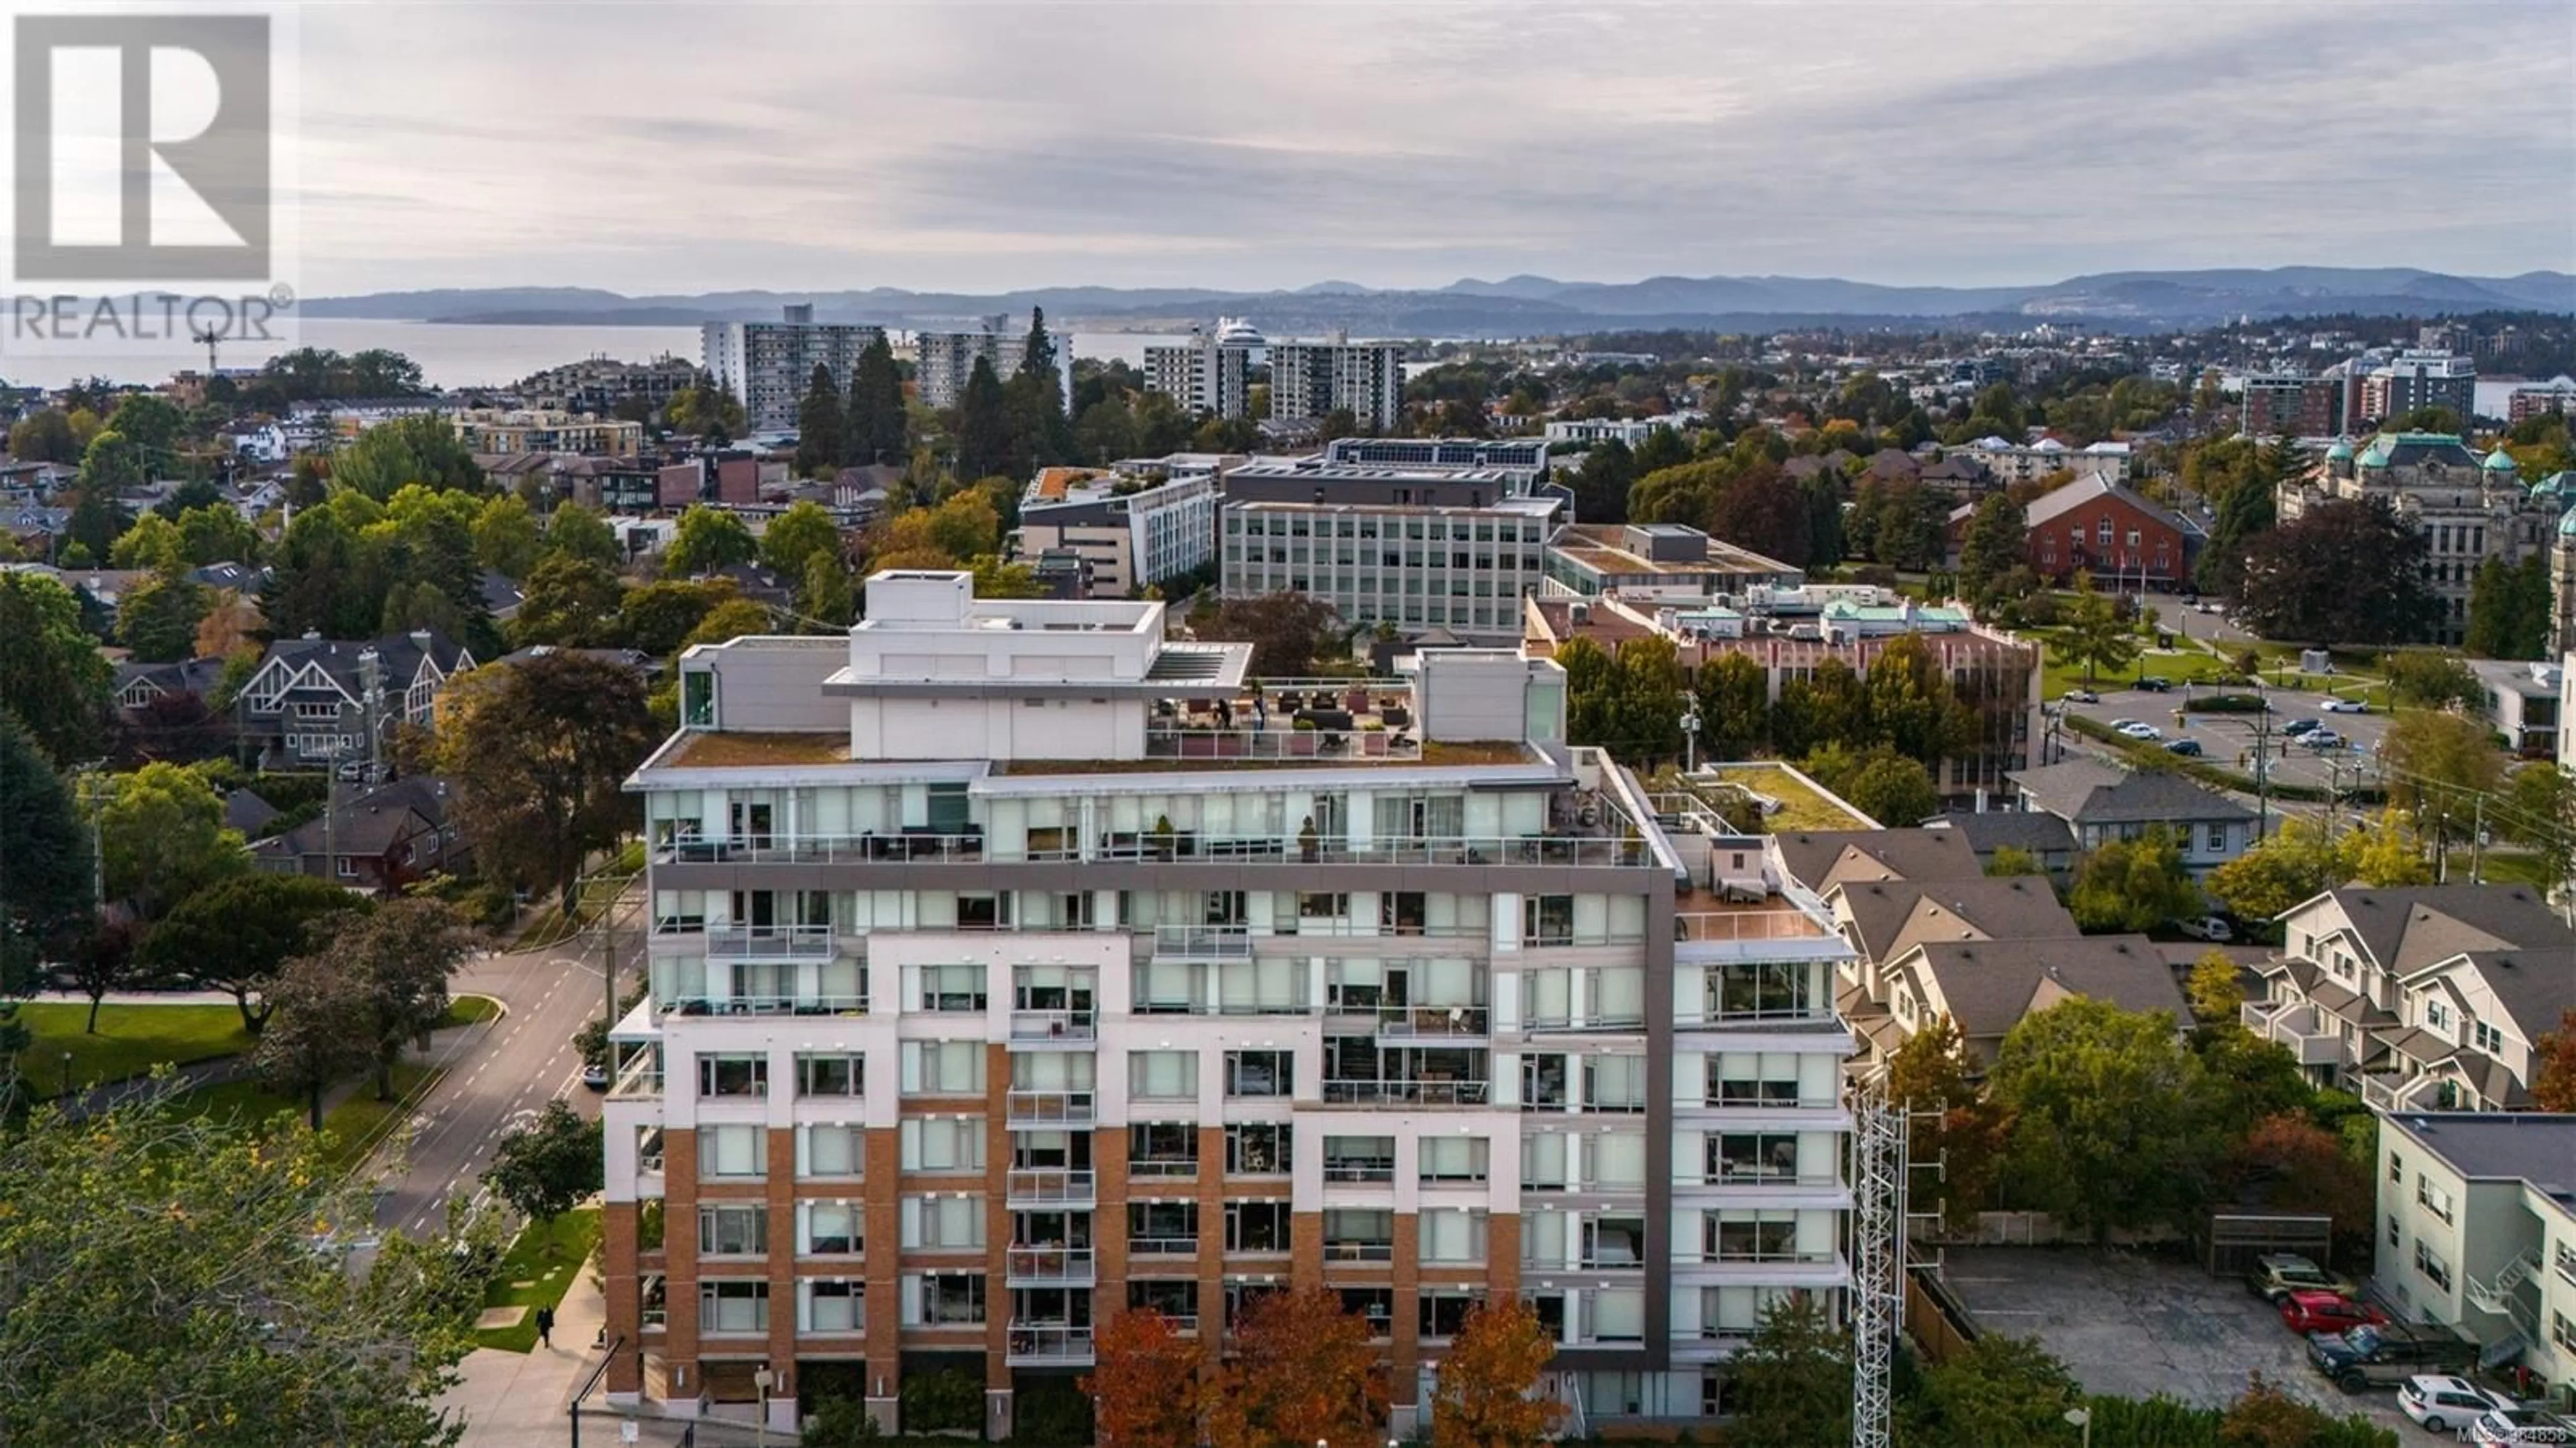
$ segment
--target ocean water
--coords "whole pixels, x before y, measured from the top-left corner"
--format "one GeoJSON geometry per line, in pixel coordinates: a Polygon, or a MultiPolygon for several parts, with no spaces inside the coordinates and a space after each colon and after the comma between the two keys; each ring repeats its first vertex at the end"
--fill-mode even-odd
{"type": "MultiPolygon", "coordinates": [[[[643,362],[667,354],[694,361],[701,358],[700,331],[694,326],[543,325],[481,325],[350,319],[317,319],[301,322],[298,344],[351,353],[380,348],[401,352],[421,365],[427,383],[446,388],[507,385],[551,366],[593,358],[643,362]]],[[[204,351],[188,348],[165,357],[117,358],[105,362],[61,357],[23,357],[0,354],[0,380],[19,386],[61,387],[91,375],[104,375],[121,382],[156,383],[178,370],[204,368],[204,351]]],[[[1152,333],[1076,332],[1075,355],[1140,364],[1144,347],[1176,338],[1152,333]]],[[[226,368],[255,365],[280,349],[224,348],[219,359],[226,368]]]]}

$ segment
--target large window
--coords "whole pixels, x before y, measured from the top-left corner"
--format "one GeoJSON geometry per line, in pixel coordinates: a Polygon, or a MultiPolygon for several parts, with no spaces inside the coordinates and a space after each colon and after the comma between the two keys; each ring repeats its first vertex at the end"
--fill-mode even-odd
{"type": "Polygon", "coordinates": [[[1647,1083],[1647,1059],[1642,1056],[1613,1055],[1584,1058],[1585,1086],[1585,1104],[1588,1110],[1606,1112],[1640,1112],[1646,1109],[1647,1083]]]}
{"type": "Polygon", "coordinates": [[[1392,1183],[1395,1172],[1396,1142],[1392,1136],[1334,1136],[1323,1138],[1324,1178],[1327,1183],[1392,1183]]]}
{"type": "Polygon", "coordinates": [[[1129,1176],[1134,1177],[1190,1176],[1196,1173],[1198,1158],[1198,1130],[1192,1123],[1135,1123],[1129,1127],[1129,1176]]]}
{"type": "Polygon", "coordinates": [[[984,1247],[986,1239],[984,1201],[980,1196],[961,1194],[906,1196],[901,1201],[903,1248],[926,1250],[970,1250],[984,1247]]]}
{"type": "Polygon", "coordinates": [[[1418,1175],[1421,1181],[1427,1183],[1451,1182],[1472,1183],[1488,1180],[1490,1143],[1483,1137],[1426,1137],[1419,1141],[1418,1175]]]}
{"type": "Polygon", "coordinates": [[[796,1057],[799,1096],[858,1097],[863,1095],[864,1073],[864,1056],[856,1053],[814,1053],[800,1052],[796,1057]]]}
{"type": "Polygon", "coordinates": [[[986,1053],[982,1043],[973,1041],[906,1041],[901,1044],[902,1088],[906,1095],[982,1095],[986,1087],[985,1067],[986,1053]]]}
{"type": "Polygon", "coordinates": [[[1198,1246],[1198,1211],[1196,1202],[1184,1201],[1131,1202],[1128,1207],[1128,1248],[1132,1255],[1193,1255],[1198,1246]]]}
{"type": "Polygon", "coordinates": [[[1293,1129],[1288,1123],[1237,1123],[1226,1126],[1226,1170],[1229,1174],[1263,1176],[1288,1174],[1292,1168],[1293,1129]]]}
{"type": "Polygon", "coordinates": [[[1799,1261],[1802,1256],[1797,1244],[1796,1212],[1785,1210],[1759,1211],[1725,1211],[1709,1214],[1706,1220],[1703,1248],[1708,1261],[1799,1261]]]}
{"type": "Polygon", "coordinates": [[[800,1157],[798,1171],[800,1176],[815,1178],[858,1178],[864,1173],[865,1137],[863,1128],[845,1125],[815,1125],[799,1128],[800,1157]]]}
{"type": "Polygon", "coordinates": [[[1382,1209],[1328,1208],[1323,1213],[1324,1252],[1327,1261],[1384,1261],[1391,1260],[1393,1248],[1393,1213],[1382,1209]]]}
{"type": "Polygon", "coordinates": [[[701,1206],[699,1210],[699,1252],[707,1256],[741,1256],[760,1255],[767,1251],[767,1209],[764,1205],[727,1203],[701,1206]]]}
{"type": "Polygon", "coordinates": [[[848,1279],[807,1279],[800,1284],[806,1295],[806,1316],[800,1327],[806,1331],[820,1333],[847,1333],[861,1330],[864,1322],[864,1282],[848,1279]]]}
{"type": "Polygon", "coordinates": [[[1131,1052],[1129,1056],[1130,1095],[1142,1099],[1180,1099],[1196,1097],[1198,1053],[1194,1051],[1149,1050],[1131,1052]]]}
{"type": "Polygon", "coordinates": [[[987,1009],[986,983],[988,972],[986,966],[978,965],[937,965],[920,967],[920,1009],[927,1012],[980,1013],[987,1009]]]}
{"type": "Polygon", "coordinates": [[[906,1280],[907,1324],[927,1327],[981,1325],[986,1319],[986,1280],[982,1275],[939,1273],[917,1275],[906,1280]]]}
{"type": "Polygon", "coordinates": [[[1286,1201],[1230,1201],[1226,1208],[1226,1234],[1225,1249],[1229,1252],[1260,1253],[1285,1253],[1291,1249],[1291,1204],[1286,1201]]]}
{"type": "Polygon", "coordinates": [[[761,1333],[768,1329],[768,1283],[764,1280],[703,1280],[700,1285],[700,1332],[709,1335],[761,1333]]]}
{"type": "Polygon", "coordinates": [[[1530,896],[1524,900],[1523,944],[1527,946],[1547,946],[1570,945],[1574,939],[1574,898],[1571,894],[1530,896]]]}
{"type": "Polygon", "coordinates": [[[701,1177],[752,1177],[766,1175],[767,1130],[759,1125],[702,1125],[698,1130],[699,1168],[701,1177]]]}
{"type": "Polygon", "coordinates": [[[1226,1094],[1231,1097],[1285,1097],[1291,1095],[1293,1078],[1293,1054],[1285,1051],[1230,1051],[1225,1054],[1226,1094]]]}
{"type": "Polygon", "coordinates": [[[819,1255],[856,1255],[862,1248],[864,1212],[857,1204],[843,1202],[816,1202],[805,1204],[806,1220],[806,1238],[803,1251],[819,1255]]]}
{"type": "Polygon", "coordinates": [[[985,1133],[983,1117],[945,1118],[916,1117],[903,1120],[899,1129],[902,1167],[907,1171],[944,1172],[983,1171],[985,1164],[985,1133]]]}
{"type": "Polygon", "coordinates": [[[1790,1133],[1724,1133],[1707,1138],[1706,1179],[1713,1181],[1786,1181],[1795,1179],[1798,1171],[1798,1138],[1790,1133]]]}
{"type": "Polygon", "coordinates": [[[764,1097],[767,1093],[768,1057],[760,1054],[725,1054],[698,1056],[698,1095],[703,1098],[740,1097],[764,1097]]]}
{"type": "Polygon", "coordinates": [[[1813,1011],[1810,968],[1802,962],[1756,962],[1712,967],[1707,974],[1708,1006],[1712,1017],[1737,1019],[1805,1016],[1813,1011]]]}

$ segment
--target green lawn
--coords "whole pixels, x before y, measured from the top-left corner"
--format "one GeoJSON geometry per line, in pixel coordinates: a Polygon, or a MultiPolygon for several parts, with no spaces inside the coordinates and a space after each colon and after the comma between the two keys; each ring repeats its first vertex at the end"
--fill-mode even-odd
{"type": "MultiPolygon", "coordinates": [[[[356,1093],[325,1111],[324,1129],[336,1138],[326,1155],[332,1164],[346,1171],[361,1165],[387,1131],[395,1112],[441,1074],[437,1067],[406,1061],[393,1068],[395,1102],[377,1102],[371,1077],[357,1086],[356,1093]]],[[[242,1079],[191,1091],[180,1098],[179,1109],[186,1114],[250,1127],[283,1113],[300,1129],[305,1121],[306,1102],[271,1093],[256,1079],[242,1079]]]]}
{"type": "Polygon", "coordinates": [[[537,1338],[533,1317],[537,1308],[557,1306],[595,1247],[600,1233],[600,1211],[596,1208],[579,1208],[565,1214],[546,1227],[530,1224],[513,1243],[485,1294],[484,1307],[522,1306],[527,1309],[517,1325],[481,1331],[477,1335],[481,1347],[524,1353],[534,1348],[537,1338]]]}
{"type": "Polygon", "coordinates": [[[86,1034],[89,1005],[85,1002],[32,1002],[21,1007],[17,1019],[32,1031],[34,1040],[22,1059],[36,1089],[50,1093],[63,1089],[67,1077],[72,1086],[88,1086],[143,1075],[159,1064],[181,1065],[234,1055],[249,1050],[255,1042],[242,1028],[239,1011],[232,1003],[108,1004],[100,1009],[98,1035],[86,1034]]]}
{"type": "Polygon", "coordinates": [[[491,997],[476,995],[462,995],[452,999],[447,1011],[439,1024],[443,1027],[480,1022],[495,1019],[501,1014],[501,1003],[491,997]]]}

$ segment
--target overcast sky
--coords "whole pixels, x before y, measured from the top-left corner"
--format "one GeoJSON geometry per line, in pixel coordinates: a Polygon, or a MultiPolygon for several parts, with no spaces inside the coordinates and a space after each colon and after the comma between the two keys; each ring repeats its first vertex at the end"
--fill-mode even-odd
{"type": "Polygon", "coordinates": [[[1658,274],[1828,274],[1888,283],[2011,284],[2114,268],[2401,264],[2482,275],[2576,266],[2576,23],[2565,1],[1989,4],[1953,0],[1748,6],[1216,3],[1192,5],[689,6],[672,4],[314,5],[301,19],[302,273],[309,295],[436,286],[595,285],[632,293],[891,286],[979,291],[1079,283],[1260,288],[1334,279],[1424,287],[1521,272],[1614,282],[1658,274]]]}

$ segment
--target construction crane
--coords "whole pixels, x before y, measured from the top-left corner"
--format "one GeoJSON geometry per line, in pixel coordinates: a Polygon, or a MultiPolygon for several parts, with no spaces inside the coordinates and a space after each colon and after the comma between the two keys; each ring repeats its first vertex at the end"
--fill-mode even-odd
{"type": "Polygon", "coordinates": [[[191,330],[192,339],[207,349],[208,362],[207,375],[210,379],[219,372],[218,349],[222,334],[219,329],[212,327],[191,330]]]}
{"type": "Polygon", "coordinates": [[[1909,1174],[1907,1113],[1888,1099],[1883,1076],[1855,1082],[1850,1090],[1853,1118],[1851,1179],[1855,1194],[1852,1285],[1850,1311],[1853,1346],[1852,1448],[1889,1448],[1895,1338],[1902,1327],[1907,1180],[1909,1174]]]}

